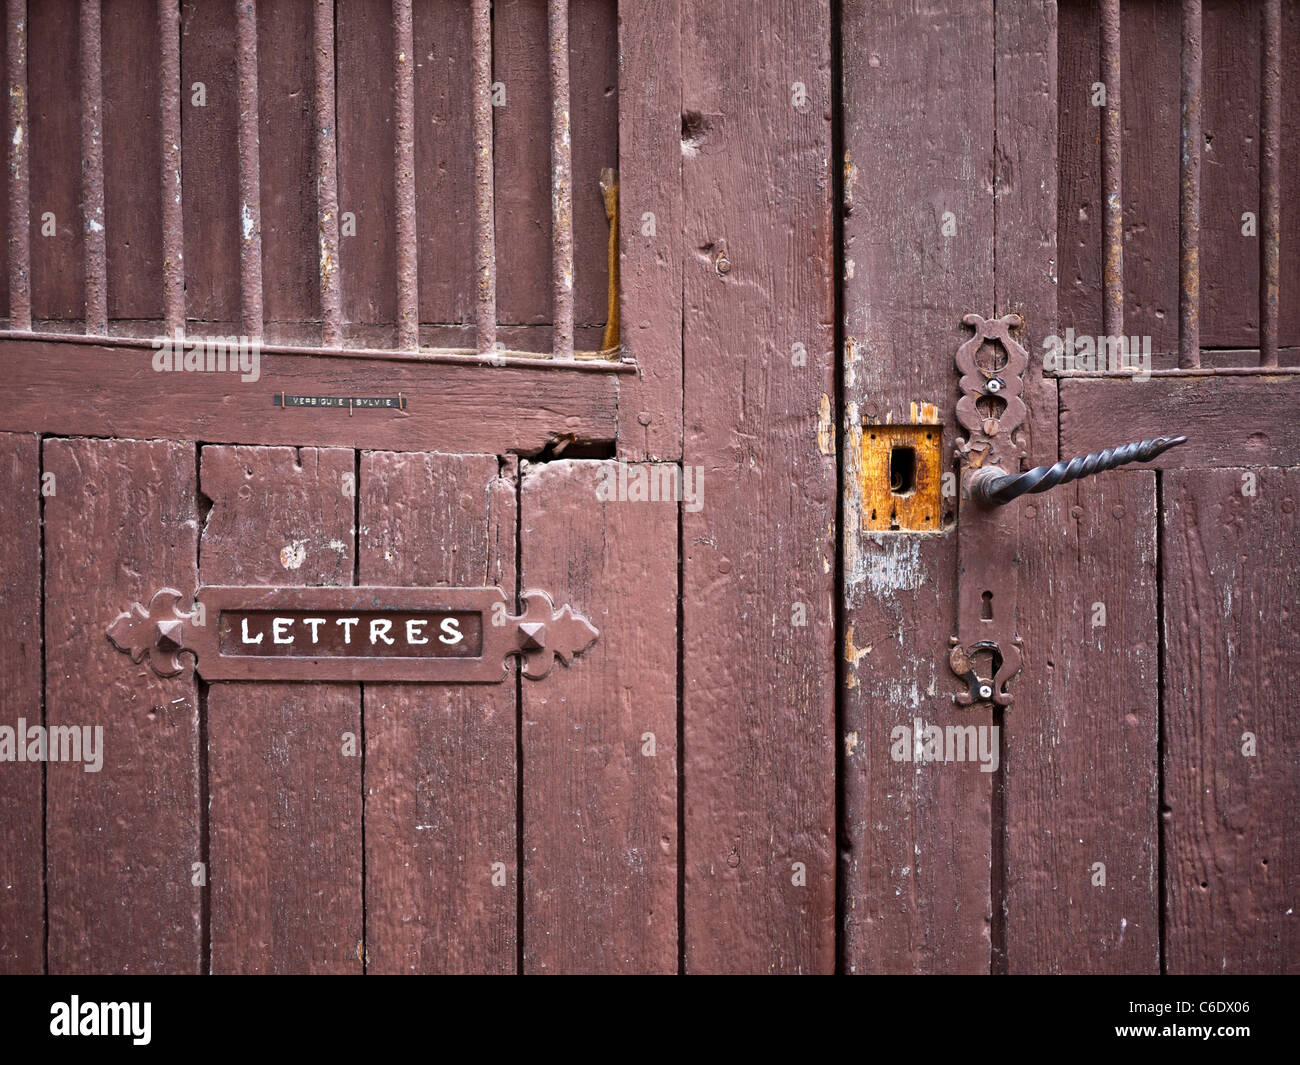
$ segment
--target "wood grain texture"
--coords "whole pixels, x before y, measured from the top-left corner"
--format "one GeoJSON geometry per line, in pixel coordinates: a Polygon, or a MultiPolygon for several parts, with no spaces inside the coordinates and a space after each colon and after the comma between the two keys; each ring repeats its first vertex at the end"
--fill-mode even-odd
{"type": "Polygon", "coordinates": [[[334,356],[307,358],[262,352],[259,381],[244,382],[233,372],[154,372],[152,349],[48,341],[6,342],[1,358],[11,393],[0,413],[0,431],[76,432],[137,437],[180,435],[205,441],[305,445],[340,445],[398,450],[430,447],[535,454],[553,440],[569,433],[582,442],[610,442],[616,437],[618,380],[604,373],[546,368],[532,369],[334,356]],[[275,409],[271,398],[282,391],[292,395],[406,396],[407,408],[361,411],[350,417],[345,409],[275,409]]]}
{"type": "Polygon", "coordinates": [[[81,212],[80,107],[78,12],[76,0],[55,0],[28,5],[28,90],[32,314],[34,319],[80,319],[84,318],[83,229],[81,212]],[[46,212],[54,214],[52,237],[41,234],[46,212]]]}
{"type": "Polygon", "coordinates": [[[260,204],[264,313],[266,320],[320,321],[319,241],[315,181],[315,140],[313,118],[315,76],[313,52],[313,0],[278,0],[258,6],[259,117],[261,188],[260,204]]]}
{"type": "Polygon", "coordinates": [[[996,4],[995,61],[997,70],[994,194],[995,315],[1019,313],[1027,325],[1020,339],[1032,356],[1022,392],[1030,415],[1020,432],[1029,465],[1056,461],[1056,384],[1042,374],[1042,340],[1057,335],[1058,258],[1057,209],[1058,163],[1058,50],[1056,5],[1038,0],[1006,1],[996,4]]]}
{"type": "Polygon", "coordinates": [[[1294,429],[1300,421],[1300,380],[1285,376],[1154,378],[1144,382],[1135,380],[1061,380],[1060,385],[1060,432],[1062,457],[1069,458],[1123,443],[1166,435],[1187,434],[1189,441],[1151,462],[1153,468],[1217,468],[1226,464],[1289,465],[1300,463],[1300,439],[1294,429]]]}
{"type": "MultiPolygon", "coordinates": [[[[1280,271],[1279,344],[1293,348],[1300,346],[1300,299],[1289,297],[1285,294],[1300,292],[1300,240],[1287,236],[1300,233],[1300,167],[1287,164],[1288,152],[1293,155],[1300,140],[1300,80],[1282,74],[1281,80],[1281,102],[1280,229],[1279,267],[1280,271]]],[[[1300,6],[1283,3],[1282,8],[1282,31],[1281,68],[1286,71],[1288,59],[1300,53],[1300,6]]],[[[1281,365],[1295,364],[1300,354],[1294,351],[1280,353],[1281,365]]]]}
{"type": "Polygon", "coordinates": [[[698,117],[694,151],[683,156],[685,218],[684,255],[685,462],[704,476],[703,507],[683,514],[685,859],[685,963],[688,971],[822,972],[835,964],[835,843],[834,680],[827,670],[834,646],[835,462],[822,412],[832,392],[832,251],[829,5],[771,6],[691,0],[683,5],[683,110],[698,117]]]}
{"type": "Polygon", "coordinates": [[[619,5],[620,92],[619,102],[621,343],[638,365],[638,379],[624,383],[620,406],[619,446],[626,458],[680,460],[682,452],[682,165],[681,0],[646,0],[619,5]]]}
{"type": "Polygon", "coordinates": [[[105,630],[118,614],[167,586],[191,595],[197,584],[197,533],[193,447],[166,441],[51,439],[43,444],[43,469],[55,476],[56,491],[44,503],[46,714],[47,725],[103,727],[103,768],[93,773],[70,761],[46,766],[48,958],[51,973],[197,973],[201,962],[201,888],[192,884],[193,863],[200,862],[199,703],[191,670],[162,680],[144,663],[136,665],[109,642],[105,630]]]}
{"type": "MultiPolygon", "coordinates": [[[[15,730],[20,717],[30,725],[43,723],[43,697],[41,611],[41,550],[40,441],[35,435],[0,434],[0,567],[0,697],[0,726],[15,730]]],[[[43,767],[38,761],[0,765],[0,807],[6,812],[0,822],[0,973],[43,973],[45,941],[43,767]]]]}
{"type": "MultiPolygon", "coordinates": [[[[677,884],[677,562],[678,506],[675,496],[657,501],[617,498],[618,462],[562,461],[524,467],[521,500],[521,587],[548,589],[557,605],[568,602],[600,631],[598,641],[567,668],[558,664],[544,680],[523,682],[524,971],[528,972],[676,972],[678,959],[677,884]]],[[[680,471],[676,465],[624,465],[623,476],[676,484],[680,471]]]]}
{"type": "Polygon", "coordinates": [[[1300,737],[1293,707],[1300,647],[1295,620],[1294,564],[1300,545],[1295,510],[1300,494],[1300,470],[1254,467],[1166,472],[1163,476],[1164,628],[1164,708],[1163,712],[1166,966],[1170,973],[1281,973],[1300,969],[1300,943],[1293,912],[1300,832],[1300,737]],[[1254,475],[1255,496],[1245,494],[1246,474],[1254,475]],[[1255,754],[1247,754],[1248,735],[1254,738],[1255,754]]]}
{"type": "Polygon", "coordinates": [[[107,310],[109,319],[155,319],[163,316],[162,196],[157,176],[161,173],[161,118],[159,110],[160,75],[157,0],[130,0],[102,5],[104,219],[108,277],[107,310]]]}
{"type": "MultiPolygon", "coordinates": [[[[365,685],[365,788],[367,937],[370,969],[376,972],[514,972],[517,960],[516,713],[517,680],[512,673],[496,685],[374,684],[365,685]]],[[[361,459],[360,579],[364,585],[499,586],[514,598],[517,520],[515,465],[490,455],[366,452],[361,459]]]]}
{"type": "MultiPolygon", "coordinates": [[[[211,923],[211,966],[213,973],[358,972],[362,965],[361,708],[358,684],[212,683],[207,694],[211,923]],[[344,752],[347,734],[353,735],[352,756],[344,752]]],[[[347,585],[353,583],[355,494],[347,494],[344,476],[355,477],[354,453],[348,449],[228,447],[203,447],[199,483],[212,504],[201,539],[200,576],[204,584],[347,585]]]]}
{"type": "MultiPolygon", "coordinates": [[[[954,722],[957,681],[948,667],[948,638],[955,630],[957,546],[949,512],[941,536],[864,533],[857,464],[863,427],[877,422],[944,424],[943,455],[954,451],[955,351],[970,333],[960,322],[964,313],[991,313],[995,300],[993,170],[995,25],[991,9],[901,12],[859,0],[845,0],[842,40],[864,44],[846,49],[843,62],[845,139],[844,301],[843,540],[844,677],[842,736],[842,879],[843,965],[850,972],[988,972],[990,961],[991,776],[972,764],[920,766],[891,759],[891,738],[895,727],[954,722]]],[[[991,724],[987,710],[962,714],[961,724],[991,724]]],[[[1043,161],[1023,158],[1031,173],[1043,161]]]]}
{"type": "Polygon", "coordinates": [[[236,158],[235,5],[223,3],[181,4],[181,124],[183,140],[183,234],[185,254],[185,299],[187,318],[204,321],[235,323],[240,312],[238,176],[236,158]],[[203,85],[203,97],[196,97],[196,84],[203,85]]]}
{"type": "Polygon", "coordinates": [[[1157,517],[1154,473],[1123,471],[1077,482],[1016,503],[1020,527],[1018,625],[1024,640],[1025,668],[1011,686],[1016,701],[1004,717],[1005,894],[1007,967],[1011,973],[1159,973],[1158,787],[1159,643],[1157,608],[1157,517]],[[1096,883],[1098,861],[1104,865],[1105,884],[1096,883]]]}
{"type": "MultiPolygon", "coordinates": [[[[391,0],[361,0],[336,6],[336,79],[339,211],[346,225],[348,213],[355,214],[355,236],[340,235],[340,260],[344,317],[346,322],[394,326],[396,318],[396,241],[394,172],[393,59],[394,43],[391,0]]],[[[392,344],[395,333],[389,329],[386,347],[392,344]]]]}

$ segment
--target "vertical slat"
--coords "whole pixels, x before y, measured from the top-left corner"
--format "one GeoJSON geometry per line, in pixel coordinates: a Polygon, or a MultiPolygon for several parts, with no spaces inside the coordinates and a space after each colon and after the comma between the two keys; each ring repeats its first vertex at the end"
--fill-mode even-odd
{"type": "Polygon", "coordinates": [[[1294,711],[1294,694],[1300,682],[1300,630],[1295,623],[1295,560],[1300,551],[1300,530],[1293,505],[1300,494],[1300,470],[1267,467],[1172,470],[1163,472],[1163,756],[1165,959],[1168,973],[1294,973],[1300,950],[1300,929],[1295,916],[1295,882],[1300,873],[1300,823],[1300,719],[1294,711]]]}
{"type": "Polygon", "coordinates": [[[260,171],[256,0],[234,0],[236,15],[236,70],[238,105],[237,149],[239,186],[240,280],[241,325],[244,335],[261,338],[263,330],[262,255],[261,238],[260,171]]]}
{"type": "Polygon", "coordinates": [[[1101,162],[1103,194],[1103,328],[1106,335],[1116,337],[1124,336],[1124,261],[1122,179],[1121,52],[1120,0],[1101,0],[1100,51],[1102,79],[1106,93],[1102,119],[1101,162]]]}
{"type": "Polygon", "coordinates": [[[492,351],[496,342],[496,264],[493,151],[493,124],[491,94],[492,61],[491,0],[474,0],[472,34],[475,216],[474,239],[477,349],[481,354],[492,351]]]}
{"type": "Polygon", "coordinates": [[[550,53],[551,139],[553,342],[552,351],[554,358],[572,359],[574,350],[574,270],[569,52],[569,0],[549,0],[548,23],[550,53]]]}
{"type": "MultiPolygon", "coordinates": [[[[882,535],[865,532],[860,476],[862,435],[873,423],[952,423],[956,396],[953,356],[970,331],[961,325],[962,314],[995,302],[993,197],[968,179],[971,173],[988,173],[995,157],[994,9],[962,4],[940,18],[924,7],[902,14],[870,0],[843,0],[843,67],[845,203],[842,489],[843,633],[836,654],[844,660],[841,727],[843,967],[852,972],[989,972],[990,952],[993,776],[976,765],[916,765],[891,756],[894,729],[954,722],[952,695],[958,686],[945,657],[955,621],[956,536],[951,526],[954,499],[945,500],[945,536],[882,535]]],[[[962,710],[961,724],[993,724],[990,712],[962,710]]],[[[1032,197],[1043,172],[1026,161],[1023,179],[1032,197]]],[[[1016,130],[1015,139],[1046,137],[1040,128],[1016,130]]],[[[950,455],[956,439],[948,428],[942,450],[950,455]]],[[[1042,41],[1025,43],[1028,54],[1041,52],[1042,41]]]]}
{"type": "Polygon", "coordinates": [[[828,408],[833,391],[833,237],[831,187],[830,3],[754,5],[743,0],[689,0],[682,21],[684,109],[702,119],[695,153],[683,153],[685,227],[684,323],[686,462],[704,481],[704,497],[683,510],[683,693],[685,833],[684,953],[688,971],[823,972],[835,965],[835,754],[834,601],[835,452],[828,408]],[[772,73],[772,42],[780,42],[779,78],[772,73]],[[772,356],[755,361],[756,337],[772,356]]]}
{"type": "Polygon", "coordinates": [[[1018,632],[1025,634],[1026,652],[1023,672],[1011,685],[1016,701],[1003,720],[1006,861],[1005,894],[1007,970],[1012,973],[1154,973],[1159,971],[1158,756],[1159,707],[1155,474],[1128,471],[1080,481],[1022,501],[1019,510],[1018,632]]]}
{"type": "Polygon", "coordinates": [[[1180,103],[1181,111],[1180,196],[1179,323],[1179,366],[1192,369],[1200,365],[1200,260],[1199,256],[1201,199],[1202,109],[1202,0],[1181,0],[1181,23],[1180,103]]]}
{"type": "Polygon", "coordinates": [[[557,662],[546,679],[523,682],[523,780],[524,972],[675,972],[678,964],[677,887],[677,614],[678,466],[562,461],[523,467],[520,529],[521,587],[549,589],[558,604],[570,603],[600,630],[598,641],[567,669],[557,662]],[[618,490],[621,483],[656,488],[642,497],[618,490]]]}
{"type": "Polygon", "coordinates": [[[1282,42],[1280,0],[1265,0],[1263,22],[1260,167],[1260,197],[1261,207],[1260,230],[1260,331],[1261,365],[1278,366],[1279,353],[1280,234],[1281,140],[1282,117],[1281,94],[1281,64],[1282,42]]]}
{"type": "Polygon", "coordinates": [[[397,311],[396,346],[401,349],[412,350],[418,347],[418,253],[415,204],[414,83],[413,30],[411,0],[393,0],[394,58],[394,165],[396,241],[397,311]]]}
{"type": "Polygon", "coordinates": [[[27,31],[26,0],[8,0],[6,33],[9,109],[8,143],[9,147],[8,220],[9,316],[11,329],[31,330],[30,246],[28,145],[30,134],[27,118],[27,31]]]}
{"type": "Polygon", "coordinates": [[[621,251],[620,338],[624,350],[636,360],[639,373],[620,382],[619,421],[619,453],[631,459],[680,460],[682,445],[682,369],[681,364],[682,232],[681,0],[643,0],[619,5],[619,222],[621,251]]]}
{"type": "Polygon", "coordinates": [[[48,956],[50,973],[197,973],[202,959],[201,913],[206,881],[201,834],[198,691],[192,668],[163,680],[144,661],[136,664],[105,638],[108,624],[135,603],[148,605],[155,590],[171,587],[187,593],[197,586],[197,525],[194,447],[171,441],[81,439],[47,439],[42,467],[55,489],[44,501],[46,720],[52,726],[102,728],[102,765],[96,773],[73,761],[46,765],[48,956]]]}
{"type": "MultiPolygon", "coordinates": [[[[211,871],[211,964],[213,973],[361,972],[363,959],[361,692],[356,684],[216,683],[208,690],[207,720],[211,871]]],[[[208,446],[201,451],[202,493],[213,501],[202,534],[200,575],[204,584],[341,586],[353,583],[355,498],[348,489],[355,474],[355,453],[349,449],[208,446]]]]}
{"type": "Polygon", "coordinates": [[[314,97],[316,136],[316,186],[319,241],[319,273],[322,320],[322,344],[330,347],[339,346],[342,340],[342,300],[339,273],[339,236],[335,93],[334,0],[315,0],[313,21],[315,66],[314,97]]]}
{"type": "MultiPolygon", "coordinates": [[[[495,685],[371,684],[365,685],[365,810],[367,935],[370,972],[514,972],[517,961],[517,909],[516,674],[495,685]]],[[[368,585],[498,586],[512,598],[516,591],[517,496],[513,458],[500,466],[495,455],[364,452],[360,472],[360,581],[368,585]]]]}
{"type": "MultiPolygon", "coordinates": [[[[21,718],[29,726],[43,725],[42,694],[40,440],[35,434],[0,434],[0,678],[0,724],[15,730],[21,718]]],[[[39,973],[44,969],[45,921],[42,788],[43,766],[38,762],[0,765],[0,899],[0,974],[39,973]]]]}
{"type": "Polygon", "coordinates": [[[107,330],[107,265],[104,220],[104,171],[102,105],[102,37],[100,0],[81,0],[80,24],[82,189],[82,215],[84,238],[85,302],[85,331],[89,334],[105,334],[107,330]]]}
{"type": "Polygon", "coordinates": [[[158,27],[160,47],[159,93],[161,154],[160,191],[162,210],[162,262],[165,330],[169,336],[183,330],[185,325],[185,277],[183,223],[181,130],[180,0],[158,0],[158,27]]]}

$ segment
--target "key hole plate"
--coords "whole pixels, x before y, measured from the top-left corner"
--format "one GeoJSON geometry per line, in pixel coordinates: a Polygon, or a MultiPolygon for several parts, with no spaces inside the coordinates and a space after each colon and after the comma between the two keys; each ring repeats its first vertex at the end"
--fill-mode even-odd
{"type": "Polygon", "coordinates": [[[864,529],[883,532],[939,532],[945,527],[944,502],[941,496],[943,426],[933,424],[889,425],[863,425],[859,485],[862,495],[862,525],[864,529]]]}

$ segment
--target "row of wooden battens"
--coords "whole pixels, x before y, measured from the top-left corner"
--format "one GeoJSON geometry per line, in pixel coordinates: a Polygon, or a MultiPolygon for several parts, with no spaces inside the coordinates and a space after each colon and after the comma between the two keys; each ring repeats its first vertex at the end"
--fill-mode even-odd
{"type": "MultiPolygon", "coordinates": [[[[1179,367],[1200,367],[1200,246],[1202,130],[1202,0],[1180,0],[1181,57],[1180,64],[1179,367]]],[[[1279,320],[1281,99],[1281,0],[1263,0],[1260,168],[1260,365],[1278,367],[1279,320]]],[[[1101,142],[1101,168],[1104,206],[1103,273],[1103,329],[1108,336],[1124,337],[1124,237],[1122,183],[1121,0],[1101,0],[1100,39],[1101,79],[1105,89],[1101,142]]]]}
{"type": "MultiPolygon", "coordinates": [[[[574,259],[569,89],[569,1],[548,0],[551,106],[553,358],[572,359],[574,354],[574,259]]],[[[85,333],[100,336],[108,332],[102,124],[102,0],[81,0],[79,22],[85,298],[85,333]]],[[[257,0],[233,0],[236,16],[237,146],[239,191],[241,327],[247,337],[263,336],[263,308],[258,111],[257,0]]],[[[395,150],[393,163],[397,238],[397,349],[414,351],[418,346],[414,72],[412,0],[393,0],[395,150]]],[[[335,103],[334,0],[314,0],[316,181],[323,345],[334,348],[342,343],[342,300],[339,269],[339,226],[335,103]]],[[[471,0],[475,214],[474,219],[477,352],[492,353],[496,344],[496,272],[493,150],[491,0],[471,0]]],[[[185,304],[181,146],[180,0],[158,0],[160,67],[162,246],[165,326],[169,334],[185,327],[185,304]]],[[[27,81],[27,0],[6,0],[9,95],[9,258],[10,328],[31,331],[29,139],[27,81]]]]}

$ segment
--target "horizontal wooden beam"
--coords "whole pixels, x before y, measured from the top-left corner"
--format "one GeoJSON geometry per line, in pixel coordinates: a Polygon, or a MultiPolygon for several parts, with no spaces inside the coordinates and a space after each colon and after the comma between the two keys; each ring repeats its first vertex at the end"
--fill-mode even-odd
{"type": "Polygon", "coordinates": [[[338,446],[397,451],[418,450],[533,455],[561,436],[596,445],[614,441],[616,434],[619,376],[551,366],[480,365],[448,360],[357,358],[350,355],[299,355],[260,351],[254,375],[233,370],[158,370],[158,352],[147,346],[40,340],[7,340],[0,344],[0,430],[64,435],[191,440],[227,443],[338,446]],[[280,396],[402,397],[401,409],[320,408],[274,405],[280,396]]]}
{"type": "Polygon", "coordinates": [[[1061,379],[1059,383],[1060,411],[1060,456],[1070,458],[1132,441],[1183,433],[1189,442],[1156,458],[1150,465],[1156,468],[1195,468],[1289,466],[1300,464],[1300,437],[1294,429],[1300,422],[1300,376],[1263,374],[1251,376],[1152,377],[1148,380],[1110,378],[1093,380],[1061,379]]]}

